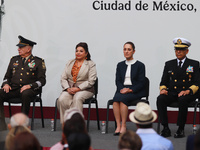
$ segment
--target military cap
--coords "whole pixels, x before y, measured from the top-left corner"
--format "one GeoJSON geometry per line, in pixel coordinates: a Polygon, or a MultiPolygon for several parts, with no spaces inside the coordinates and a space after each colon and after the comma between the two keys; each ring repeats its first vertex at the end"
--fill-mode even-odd
{"type": "Polygon", "coordinates": [[[187,39],[179,37],[178,37],[174,39],[173,40],[174,45],[175,43],[174,47],[180,49],[185,49],[191,46],[191,44],[187,39]]]}
{"type": "Polygon", "coordinates": [[[32,47],[37,44],[37,43],[29,40],[25,38],[20,35],[18,37],[20,41],[19,42],[16,46],[21,47],[28,46],[32,46],[32,47]]]}

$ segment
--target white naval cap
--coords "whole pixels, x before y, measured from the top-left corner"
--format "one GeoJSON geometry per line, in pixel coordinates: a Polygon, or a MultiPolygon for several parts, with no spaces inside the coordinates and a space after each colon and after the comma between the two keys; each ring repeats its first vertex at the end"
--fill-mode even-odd
{"type": "Polygon", "coordinates": [[[191,43],[189,42],[190,41],[184,38],[178,37],[174,39],[173,40],[174,45],[175,43],[174,47],[177,48],[183,48],[183,49],[187,48],[191,46],[191,43]]]}

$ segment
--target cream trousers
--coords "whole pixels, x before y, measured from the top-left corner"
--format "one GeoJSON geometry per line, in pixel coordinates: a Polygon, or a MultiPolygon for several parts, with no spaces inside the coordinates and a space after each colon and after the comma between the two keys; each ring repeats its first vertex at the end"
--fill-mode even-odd
{"type": "Polygon", "coordinates": [[[63,91],[60,96],[57,102],[57,107],[60,113],[60,119],[61,125],[64,121],[64,114],[66,110],[71,108],[75,107],[81,111],[82,113],[83,109],[83,103],[86,99],[91,98],[94,94],[92,92],[86,91],[80,91],[73,95],[69,94],[67,91],[63,91]]]}

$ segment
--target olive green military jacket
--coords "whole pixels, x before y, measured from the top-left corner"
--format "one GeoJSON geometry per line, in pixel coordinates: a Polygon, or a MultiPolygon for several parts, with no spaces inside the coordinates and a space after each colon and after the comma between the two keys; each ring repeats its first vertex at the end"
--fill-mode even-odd
{"type": "Polygon", "coordinates": [[[3,81],[2,88],[5,84],[9,84],[13,90],[16,89],[20,88],[24,85],[30,84],[28,85],[30,85],[32,89],[36,90],[45,85],[46,81],[46,77],[45,72],[46,74],[46,69],[44,60],[38,57],[31,55],[26,61],[24,65],[22,62],[22,57],[19,55],[11,58],[8,68],[3,81]]]}

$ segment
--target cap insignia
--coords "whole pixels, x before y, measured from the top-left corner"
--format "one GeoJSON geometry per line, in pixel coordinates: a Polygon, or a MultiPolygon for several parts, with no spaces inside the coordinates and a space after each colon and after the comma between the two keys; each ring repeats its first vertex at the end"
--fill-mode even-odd
{"type": "Polygon", "coordinates": [[[178,45],[181,45],[182,43],[181,39],[178,39],[177,42],[178,45]]]}

